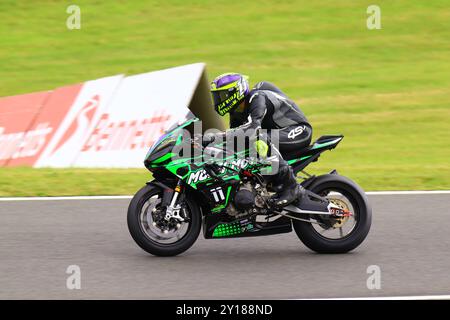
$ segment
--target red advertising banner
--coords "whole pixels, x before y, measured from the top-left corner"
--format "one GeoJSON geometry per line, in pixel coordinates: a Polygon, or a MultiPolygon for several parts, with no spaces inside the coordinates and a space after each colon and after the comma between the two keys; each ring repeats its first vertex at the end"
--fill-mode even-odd
{"type": "Polygon", "coordinates": [[[62,87],[53,91],[46,101],[38,115],[34,120],[19,148],[13,156],[7,161],[7,166],[16,166],[20,165],[33,166],[45,148],[59,126],[62,120],[71,108],[72,104],[79,92],[83,84],[78,84],[76,85],[62,87]]]}
{"type": "Polygon", "coordinates": [[[13,163],[18,159],[24,156],[32,156],[41,149],[41,141],[39,137],[46,132],[46,128],[38,128],[38,132],[28,132],[39,113],[39,112],[51,93],[47,91],[8,97],[0,98],[0,167],[13,163]]]}

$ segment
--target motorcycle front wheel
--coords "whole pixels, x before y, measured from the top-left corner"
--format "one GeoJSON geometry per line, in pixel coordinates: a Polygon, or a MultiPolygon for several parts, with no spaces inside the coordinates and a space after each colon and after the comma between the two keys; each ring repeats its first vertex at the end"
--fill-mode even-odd
{"type": "Polygon", "coordinates": [[[128,208],[127,219],[128,228],[131,235],[135,242],[144,250],[152,255],[161,256],[174,256],[182,253],[191,247],[198,237],[201,227],[201,214],[198,206],[186,197],[182,205],[183,215],[186,221],[168,221],[164,220],[165,210],[162,206],[163,193],[164,191],[160,186],[149,184],[142,188],[135,194],[130,203],[128,208]]]}

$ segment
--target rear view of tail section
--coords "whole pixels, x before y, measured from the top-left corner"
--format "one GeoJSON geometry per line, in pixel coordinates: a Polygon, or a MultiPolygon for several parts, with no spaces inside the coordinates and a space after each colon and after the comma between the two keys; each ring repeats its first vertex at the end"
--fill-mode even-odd
{"type": "Polygon", "coordinates": [[[287,158],[289,163],[292,167],[295,174],[304,169],[308,165],[312,162],[317,161],[323,151],[327,150],[331,150],[335,148],[343,138],[343,135],[327,135],[321,137],[308,147],[301,150],[297,153],[287,158]]]}

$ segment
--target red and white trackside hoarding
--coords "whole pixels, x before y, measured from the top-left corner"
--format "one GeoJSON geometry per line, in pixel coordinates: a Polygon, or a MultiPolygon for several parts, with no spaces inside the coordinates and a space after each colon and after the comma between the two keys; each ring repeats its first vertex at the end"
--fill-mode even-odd
{"type": "Polygon", "coordinates": [[[204,63],[197,63],[148,73],[125,77],[120,75],[89,81],[85,83],[59,88],[51,92],[43,92],[0,99],[0,166],[10,166],[25,165],[39,167],[142,167],[145,154],[151,146],[170,125],[185,118],[191,108],[196,115],[205,116],[210,119],[209,124],[220,125],[220,121],[214,118],[208,90],[204,63]]]}
{"type": "Polygon", "coordinates": [[[36,156],[42,152],[47,136],[52,130],[47,122],[31,130],[33,123],[51,92],[38,92],[34,93],[10,97],[0,98],[0,166],[20,164],[32,165],[35,162],[28,160],[36,156]]]}
{"type": "MultiPolygon", "coordinates": [[[[91,134],[94,128],[106,112],[109,103],[123,78],[123,76],[119,75],[91,81],[85,82],[76,95],[70,102],[69,108],[64,112],[64,116],[59,118],[59,125],[55,133],[51,137],[47,146],[35,163],[34,167],[68,167],[73,165],[77,156],[91,134]]],[[[38,122],[45,122],[47,118],[53,115],[66,105],[59,100],[50,99],[43,111],[38,118],[38,122]]],[[[57,90],[54,94],[59,94],[57,90]]]]}
{"type": "Polygon", "coordinates": [[[171,124],[184,118],[189,111],[188,106],[203,68],[202,64],[195,64],[127,77],[123,80],[113,99],[95,127],[86,143],[83,144],[74,165],[78,167],[142,167],[145,154],[151,146],[171,124]]]}

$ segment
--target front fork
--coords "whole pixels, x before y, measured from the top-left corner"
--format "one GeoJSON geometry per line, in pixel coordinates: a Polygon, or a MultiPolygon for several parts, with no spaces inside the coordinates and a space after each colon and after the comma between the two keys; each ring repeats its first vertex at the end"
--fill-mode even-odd
{"type": "Polygon", "coordinates": [[[185,218],[181,216],[180,212],[181,212],[182,208],[180,204],[183,201],[178,201],[179,199],[183,197],[182,190],[183,186],[182,185],[182,181],[178,180],[177,184],[173,191],[172,192],[166,194],[165,192],[163,201],[167,203],[169,203],[166,209],[165,220],[168,221],[172,218],[177,220],[181,222],[185,222],[185,218]],[[171,193],[171,197],[170,199],[170,195],[171,193]]]}

